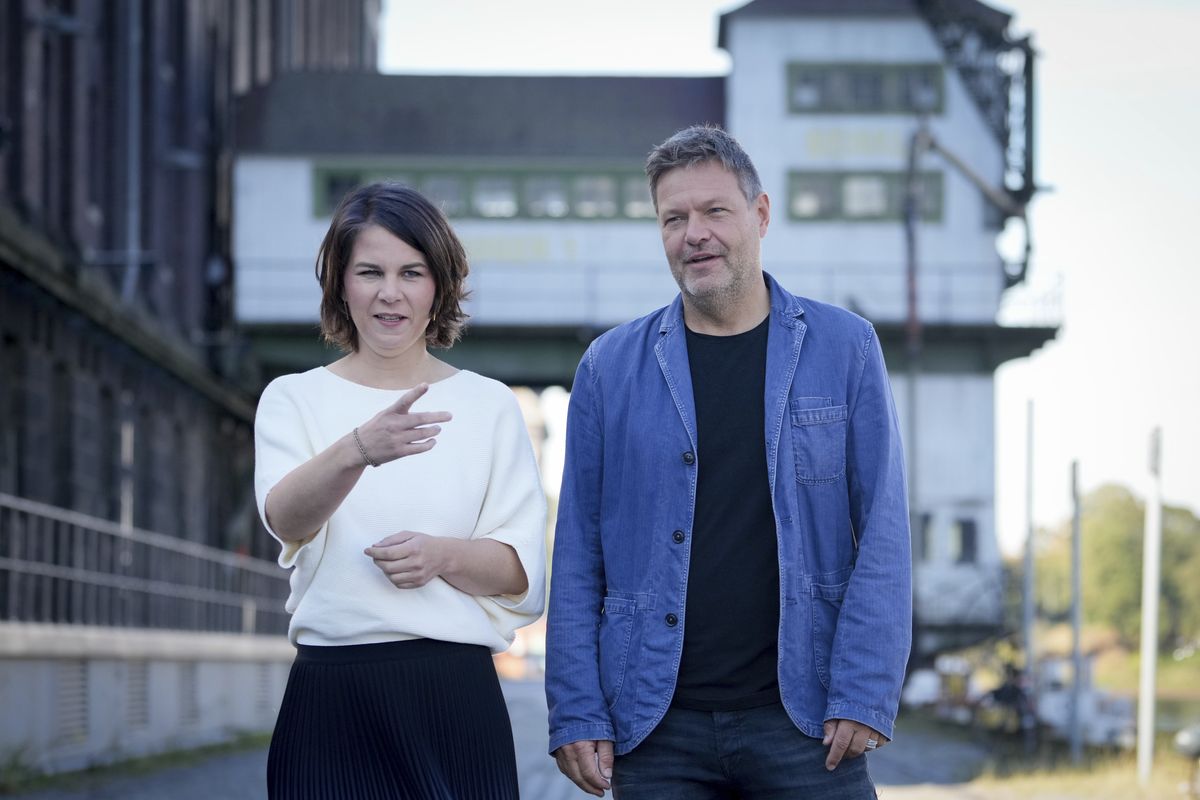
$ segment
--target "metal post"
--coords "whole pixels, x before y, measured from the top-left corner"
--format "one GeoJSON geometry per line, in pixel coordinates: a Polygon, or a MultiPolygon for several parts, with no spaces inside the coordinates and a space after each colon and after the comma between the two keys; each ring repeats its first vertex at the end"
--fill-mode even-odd
{"type": "Polygon", "coordinates": [[[1035,721],[1032,717],[1037,703],[1037,671],[1034,635],[1035,617],[1035,554],[1033,501],[1034,489],[1034,403],[1030,398],[1027,403],[1026,516],[1026,532],[1024,560],[1022,626],[1025,657],[1025,680],[1028,693],[1027,702],[1023,705],[1021,722],[1024,736],[1026,752],[1031,754],[1035,747],[1035,721]]]}
{"type": "Polygon", "coordinates": [[[1156,427],[1151,434],[1149,465],[1151,476],[1145,511],[1143,566],[1140,679],[1138,708],[1137,761],[1139,783],[1144,786],[1148,784],[1151,776],[1153,758],[1155,723],[1158,610],[1160,587],[1162,526],[1161,521],[1161,429],[1156,427]]]}
{"type": "MultiPolygon", "coordinates": [[[[906,322],[906,351],[907,359],[906,394],[907,440],[904,445],[908,456],[907,474],[911,531],[913,536],[923,536],[919,509],[918,452],[918,382],[922,344],[922,334],[918,303],[917,274],[917,229],[920,211],[920,192],[918,166],[920,154],[928,146],[923,119],[910,139],[906,178],[905,215],[907,315],[906,322]]],[[[913,547],[914,558],[929,556],[913,547]]]]}
{"type": "Polygon", "coordinates": [[[140,281],[141,251],[141,92],[142,0],[127,0],[128,6],[127,28],[126,121],[126,208],[125,269],[122,285],[122,299],[127,303],[134,302],[140,281]]]}
{"type": "Polygon", "coordinates": [[[1071,592],[1072,654],[1073,675],[1070,705],[1070,723],[1069,730],[1070,756],[1072,763],[1077,764],[1082,760],[1082,734],[1081,705],[1085,674],[1081,646],[1082,610],[1081,579],[1081,508],[1079,486],[1079,461],[1073,461],[1071,468],[1071,485],[1073,509],[1071,557],[1072,561],[1071,592]]]}

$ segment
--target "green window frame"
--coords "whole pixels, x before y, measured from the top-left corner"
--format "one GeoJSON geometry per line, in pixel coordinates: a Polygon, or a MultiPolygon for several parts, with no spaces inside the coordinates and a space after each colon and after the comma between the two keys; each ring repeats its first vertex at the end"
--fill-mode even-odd
{"type": "MultiPolygon", "coordinates": [[[[902,171],[789,171],[788,176],[788,218],[796,222],[894,222],[903,219],[906,188],[906,173],[902,171]]],[[[928,223],[942,222],[944,202],[944,174],[939,171],[923,171],[918,174],[922,204],[921,221],[928,223]]]]}
{"type": "Polygon", "coordinates": [[[603,221],[654,220],[655,216],[646,178],[639,169],[533,168],[484,168],[395,165],[351,165],[324,164],[313,167],[313,218],[328,218],[345,194],[356,187],[379,180],[396,180],[419,189],[453,219],[503,219],[603,221]]]}
{"type": "Polygon", "coordinates": [[[942,65],[935,63],[817,63],[791,62],[787,64],[786,105],[789,113],[794,115],[823,114],[885,115],[890,114],[943,113],[945,101],[945,74],[942,65]]]}

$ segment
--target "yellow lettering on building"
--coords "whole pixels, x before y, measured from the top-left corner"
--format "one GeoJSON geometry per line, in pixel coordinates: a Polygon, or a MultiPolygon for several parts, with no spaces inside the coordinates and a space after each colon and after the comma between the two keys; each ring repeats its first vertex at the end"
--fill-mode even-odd
{"type": "Polygon", "coordinates": [[[549,258],[550,244],[544,236],[463,236],[464,244],[471,258],[504,261],[545,260],[549,258]]]}
{"type": "Polygon", "coordinates": [[[902,158],[905,153],[905,142],[901,132],[875,129],[816,128],[808,131],[805,137],[805,144],[807,155],[815,159],[854,157],[875,157],[902,158]]]}

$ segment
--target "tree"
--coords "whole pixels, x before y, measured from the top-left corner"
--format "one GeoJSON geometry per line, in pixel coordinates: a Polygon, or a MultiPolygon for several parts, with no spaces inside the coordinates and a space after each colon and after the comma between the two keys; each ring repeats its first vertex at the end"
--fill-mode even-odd
{"type": "MultiPolygon", "coordinates": [[[[1107,484],[1084,497],[1081,519],[1084,621],[1114,629],[1124,646],[1135,647],[1140,637],[1144,518],[1144,504],[1125,487],[1107,484]]],[[[1200,639],[1200,520],[1186,508],[1163,508],[1163,553],[1159,637],[1159,646],[1171,647],[1200,639]]],[[[1069,613],[1070,589],[1070,523],[1069,519],[1045,535],[1046,543],[1038,557],[1037,596],[1044,616],[1052,620],[1065,620],[1069,613]]]]}

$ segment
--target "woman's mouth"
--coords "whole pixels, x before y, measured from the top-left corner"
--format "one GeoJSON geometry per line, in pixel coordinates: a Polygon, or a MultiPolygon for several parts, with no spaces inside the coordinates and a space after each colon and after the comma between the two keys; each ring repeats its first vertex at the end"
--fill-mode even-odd
{"type": "Polygon", "coordinates": [[[407,318],[398,314],[375,314],[374,317],[382,323],[390,326],[397,325],[407,318]]]}

